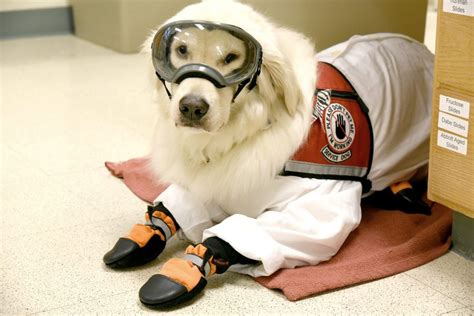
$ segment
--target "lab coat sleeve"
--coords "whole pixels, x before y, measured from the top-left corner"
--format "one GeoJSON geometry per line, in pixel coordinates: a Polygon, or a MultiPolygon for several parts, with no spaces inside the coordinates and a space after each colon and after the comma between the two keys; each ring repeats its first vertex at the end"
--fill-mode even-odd
{"type": "Polygon", "coordinates": [[[170,211],[180,227],[181,229],[177,232],[181,238],[190,240],[193,243],[197,243],[202,242],[202,235],[204,230],[223,220],[227,215],[217,205],[209,203],[204,203],[199,199],[191,194],[188,190],[176,184],[172,184],[155,199],[154,204],[158,204],[160,201],[170,211]]]}
{"type": "Polygon", "coordinates": [[[203,235],[203,239],[216,236],[228,242],[235,249],[244,256],[262,262],[257,265],[235,265],[230,268],[234,271],[247,274],[255,277],[269,275],[281,268],[291,268],[304,265],[314,265],[327,260],[336,254],[352,230],[357,227],[361,219],[361,210],[360,203],[362,188],[359,182],[311,179],[314,189],[307,191],[307,181],[304,192],[299,196],[290,199],[289,203],[275,207],[270,207],[264,212],[255,218],[239,214],[232,215],[220,223],[205,230],[203,235]]]}

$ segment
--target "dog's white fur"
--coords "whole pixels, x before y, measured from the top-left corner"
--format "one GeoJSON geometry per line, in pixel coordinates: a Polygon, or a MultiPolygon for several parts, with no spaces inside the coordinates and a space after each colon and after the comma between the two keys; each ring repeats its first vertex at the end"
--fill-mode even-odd
{"type": "MultiPolygon", "coordinates": [[[[218,203],[226,212],[239,212],[234,206],[249,193],[265,185],[281,171],[284,164],[304,140],[310,127],[313,96],[316,78],[314,51],[313,45],[303,36],[291,30],[278,27],[248,6],[234,1],[210,0],[187,7],[165,23],[180,20],[203,20],[236,25],[248,32],[262,45],[263,51],[262,71],[258,79],[256,88],[250,91],[245,88],[232,104],[231,102],[236,86],[217,89],[208,80],[197,78],[187,78],[179,84],[168,85],[173,96],[170,101],[161,83],[156,79],[158,93],[158,120],[151,153],[151,167],[161,181],[180,185],[204,201],[218,203]],[[179,99],[190,93],[203,97],[209,104],[208,121],[203,128],[193,128],[182,126],[179,120],[179,99]]],[[[153,38],[149,37],[144,47],[150,47],[153,38]]]]}

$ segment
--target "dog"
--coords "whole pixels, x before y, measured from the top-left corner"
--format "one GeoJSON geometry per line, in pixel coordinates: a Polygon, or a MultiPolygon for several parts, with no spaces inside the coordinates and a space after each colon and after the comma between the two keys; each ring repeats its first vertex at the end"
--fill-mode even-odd
{"type": "Polygon", "coordinates": [[[295,31],[278,26],[249,6],[235,1],[208,0],[185,8],[153,32],[143,47],[152,55],[158,117],[150,158],[150,168],[158,180],[171,184],[147,210],[145,224],[136,224],[103,258],[108,267],[121,268],[144,264],[156,258],[163,250],[168,239],[177,233],[195,244],[186,249],[185,257],[171,259],[139,291],[142,304],[157,308],[177,305],[196,296],[206,286],[206,278],[229,269],[254,276],[269,275],[280,269],[320,263],[333,257],[349,234],[359,224],[361,216],[360,203],[362,196],[386,189],[399,182],[394,192],[411,192],[405,181],[425,175],[428,156],[432,67],[432,55],[416,41],[399,35],[359,36],[317,55],[310,40],[295,31]],[[355,57],[347,57],[355,50],[355,57]]]}

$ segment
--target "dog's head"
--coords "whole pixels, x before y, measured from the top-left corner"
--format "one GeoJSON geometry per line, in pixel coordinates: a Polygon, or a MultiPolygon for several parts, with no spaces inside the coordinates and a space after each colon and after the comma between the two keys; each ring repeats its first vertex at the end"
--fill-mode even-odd
{"type": "MultiPolygon", "coordinates": [[[[248,6],[234,1],[208,0],[185,8],[163,25],[168,25],[182,21],[202,21],[233,26],[242,29],[244,33],[257,42],[263,56],[260,60],[249,47],[250,44],[237,35],[235,31],[216,28],[203,32],[201,27],[191,27],[183,31],[180,24],[171,32],[169,28],[160,35],[170,38],[161,56],[156,57],[155,65],[165,59],[167,63],[166,67],[183,72],[171,74],[168,78],[160,78],[166,85],[158,84],[159,89],[166,89],[169,94],[169,100],[163,110],[172,123],[178,128],[196,133],[217,133],[238,120],[240,126],[252,126],[257,129],[262,128],[274,119],[275,107],[280,107],[288,116],[294,114],[302,97],[300,88],[290,62],[282,51],[278,36],[275,32],[276,28],[267,20],[248,6]],[[233,76],[249,63],[255,63],[251,66],[253,73],[241,77],[233,76]],[[262,61],[261,68],[254,64],[262,61]],[[177,35],[176,28],[182,33],[177,35]],[[245,84],[243,88],[238,86],[245,84]],[[252,122],[240,122],[246,120],[252,122]]],[[[146,45],[150,47],[157,37],[150,39],[146,45]]]]}

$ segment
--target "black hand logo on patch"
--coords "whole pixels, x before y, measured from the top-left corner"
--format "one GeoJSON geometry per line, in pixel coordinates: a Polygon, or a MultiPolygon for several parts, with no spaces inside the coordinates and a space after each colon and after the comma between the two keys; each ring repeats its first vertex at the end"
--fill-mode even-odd
{"type": "Polygon", "coordinates": [[[336,117],[336,137],[341,140],[345,138],[346,136],[346,123],[342,114],[337,114],[336,117]]]}

